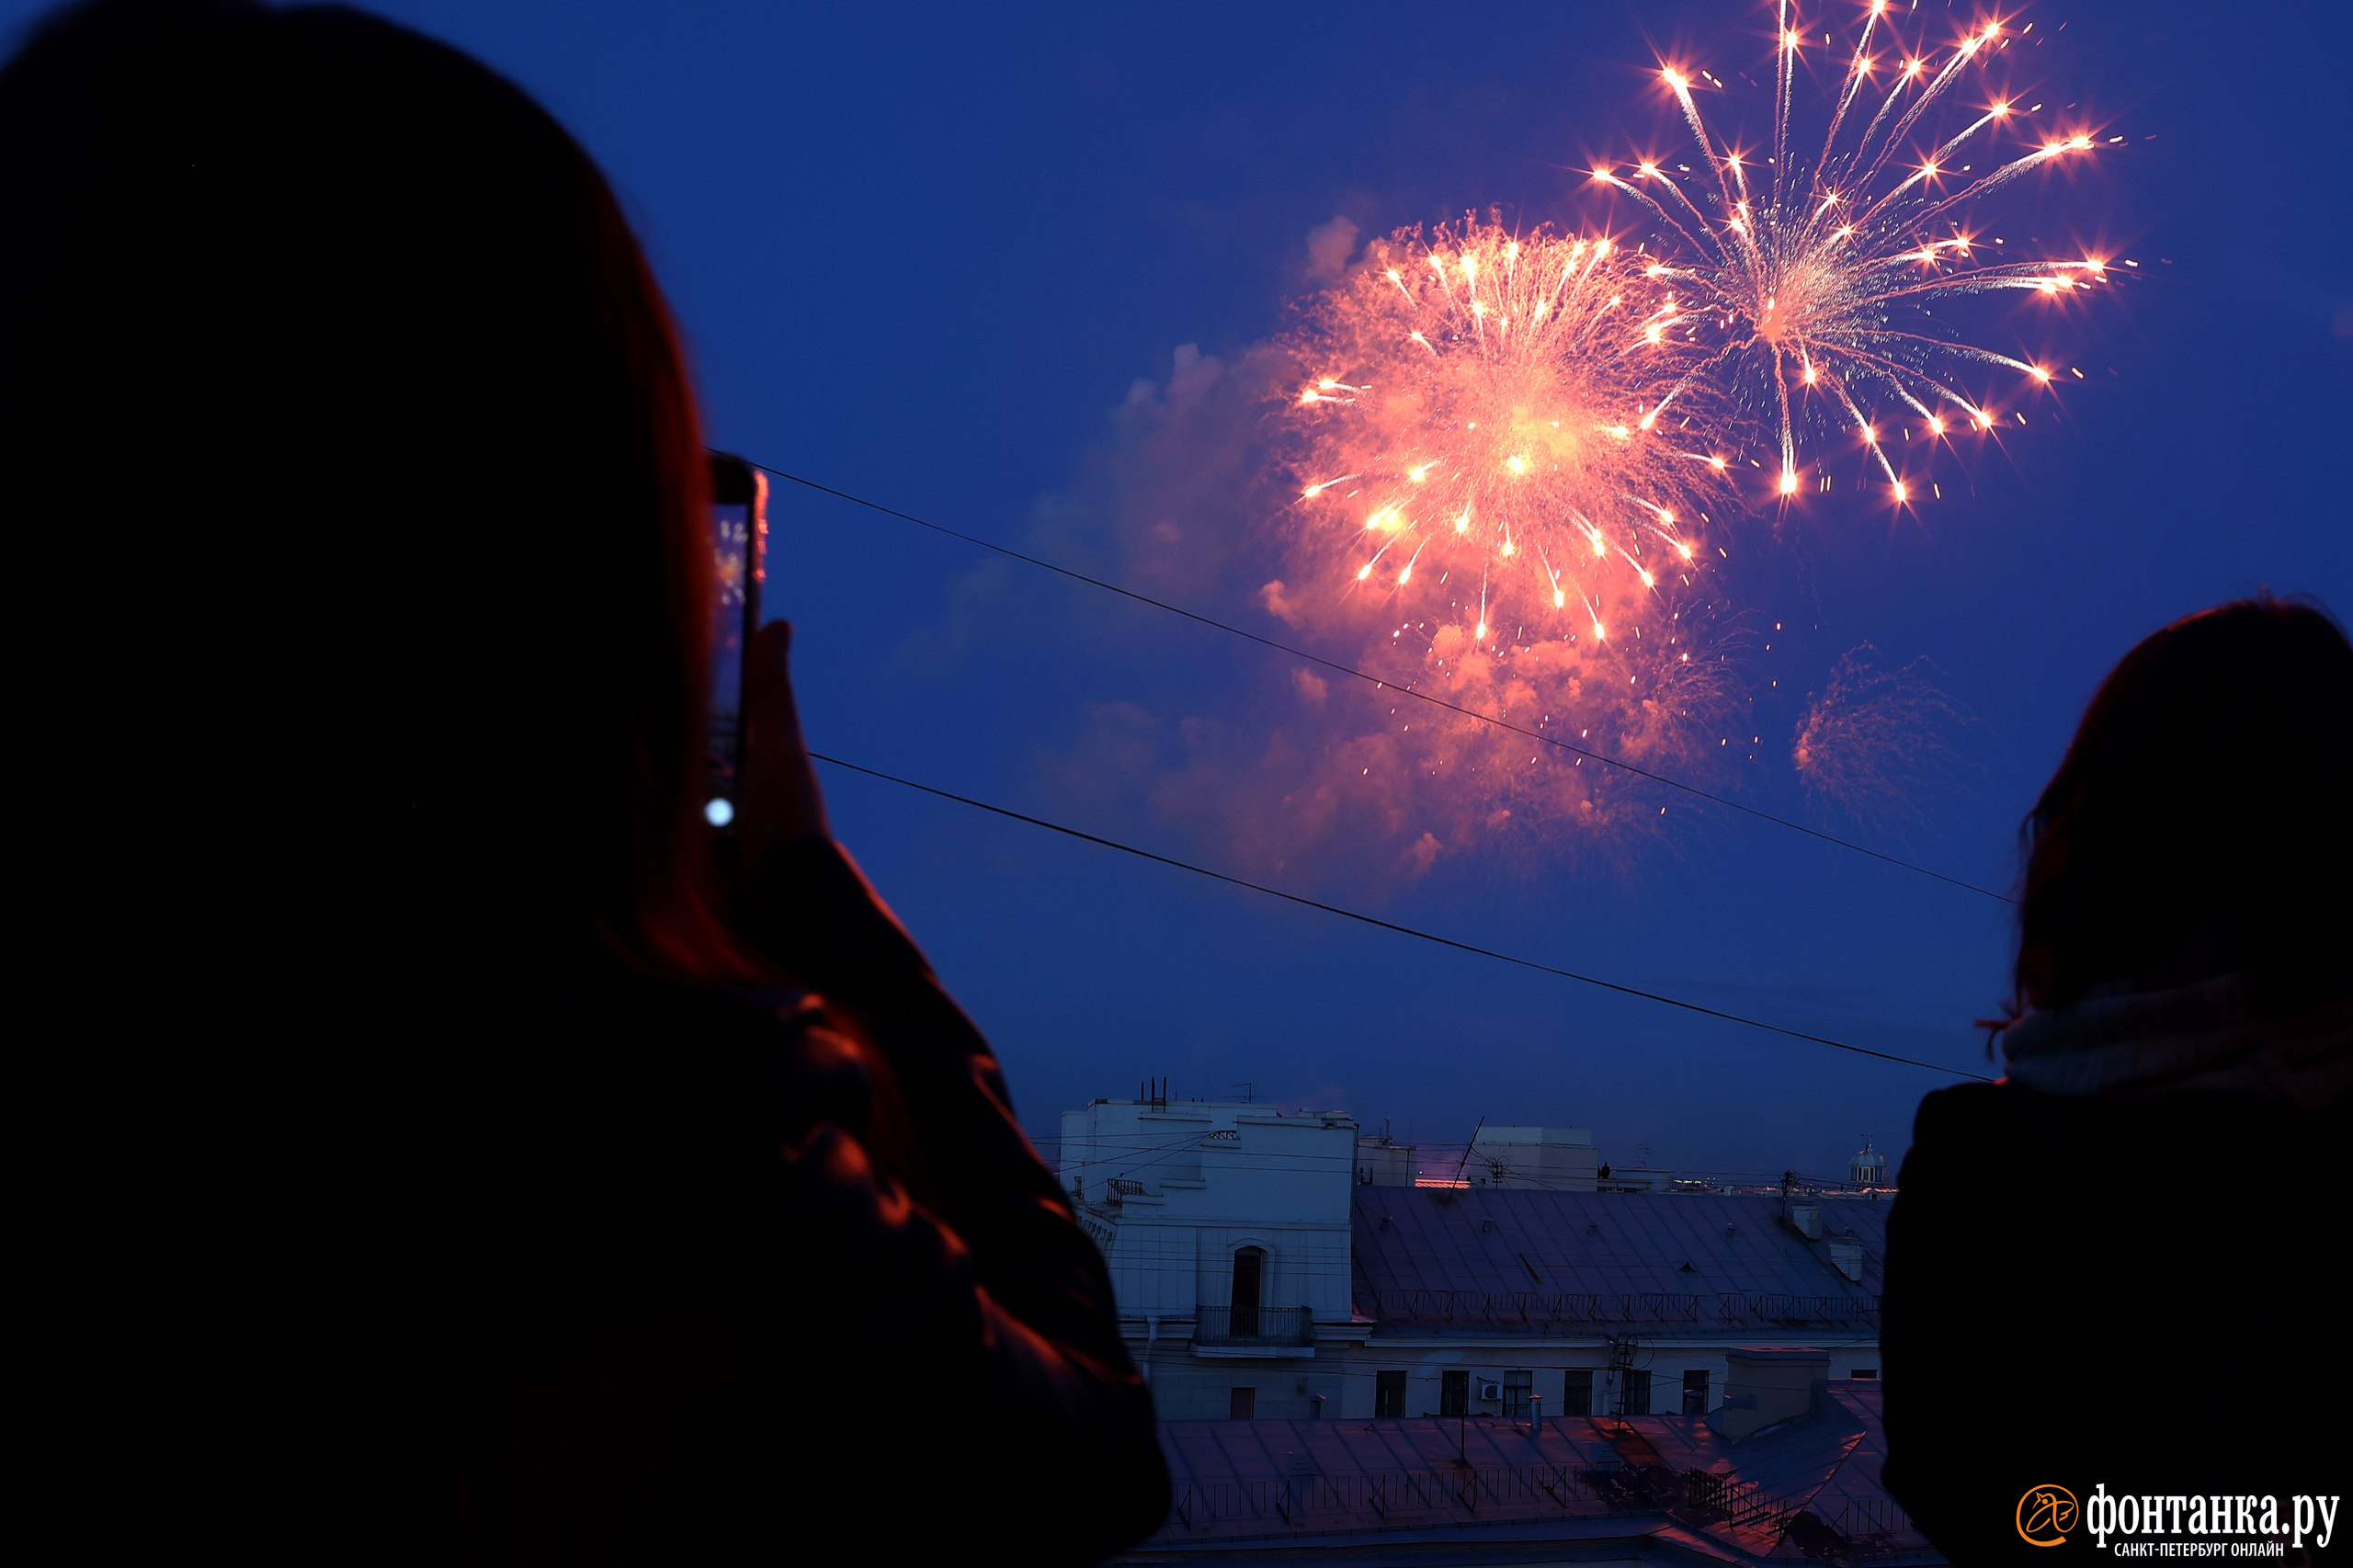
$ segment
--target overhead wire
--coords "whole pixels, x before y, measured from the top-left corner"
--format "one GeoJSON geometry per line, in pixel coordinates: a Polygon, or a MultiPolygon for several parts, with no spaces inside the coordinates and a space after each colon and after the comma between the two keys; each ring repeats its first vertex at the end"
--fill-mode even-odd
{"type": "Polygon", "coordinates": [[[1984,1074],[1845,1041],[1574,971],[1439,934],[1262,883],[879,769],[813,751],[815,761],[1245,890],[1441,947],[1706,1017],[1856,1054],[1962,1078],[1991,1082],[1984,1074]]]}
{"type": "Polygon", "coordinates": [[[1536,741],[1746,815],[1962,890],[2014,905],[2018,901],[2000,892],[1856,842],[1546,733],[1371,674],[1358,667],[1100,577],[749,458],[742,460],[764,473],[1097,588],[1371,685],[1536,741]]]}

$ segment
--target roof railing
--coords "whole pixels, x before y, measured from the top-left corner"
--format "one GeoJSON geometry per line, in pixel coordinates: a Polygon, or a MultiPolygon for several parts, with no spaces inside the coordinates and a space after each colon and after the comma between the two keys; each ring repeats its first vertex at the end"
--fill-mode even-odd
{"type": "Polygon", "coordinates": [[[1204,1305],[1197,1307],[1192,1339],[1197,1346],[1238,1347],[1259,1346],[1312,1346],[1314,1343],[1314,1330],[1311,1309],[1306,1307],[1212,1306],[1204,1305]]]}
{"type": "Polygon", "coordinates": [[[1505,1332],[1576,1332],[1624,1324],[1671,1326],[1715,1323],[1737,1326],[1875,1328],[1879,1319],[1878,1295],[1828,1293],[1809,1295],[1755,1291],[1723,1292],[1712,1297],[1674,1292],[1599,1293],[1387,1289],[1373,1292],[1372,1315],[1383,1323],[1483,1328],[1505,1332]]]}

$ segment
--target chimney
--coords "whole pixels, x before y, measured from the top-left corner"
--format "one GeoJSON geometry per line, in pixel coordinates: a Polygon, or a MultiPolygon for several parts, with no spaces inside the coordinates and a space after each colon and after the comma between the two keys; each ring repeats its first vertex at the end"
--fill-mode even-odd
{"type": "Polygon", "coordinates": [[[1797,1347],[1749,1347],[1726,1350],[1726,1392],[1722,1403],[1707,1417],[1711,1427],[1728,1440],[1736,1441],[1756,1431],[1811,1414],[1827,1381],[1829,1362],[1825,1350],[1797,1347]]]}
{"type": "Polygon", "coordinates": [[[1817,1204],[1797,1204],[1790,1207],[1789,1213],[1790,1221],[1798,1233],[1809,1240],[1819,1240],[1821,1236],[1820,1209],[1817,1204]]]}
{"type": "Polygon", "coordinates": [[[1833,1239],[1828,1245],[1829,1258],[1834,1267],[1848,1280],[1858,1282],[1863,1278],[1863,1250],[1859,1242],[1850,1237],[1833,1239]]]}

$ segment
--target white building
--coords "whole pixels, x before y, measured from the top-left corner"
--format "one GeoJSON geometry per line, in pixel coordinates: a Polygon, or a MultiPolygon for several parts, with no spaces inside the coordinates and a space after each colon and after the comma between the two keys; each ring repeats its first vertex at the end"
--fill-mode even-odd
{"type": "Polygon", "coordinates": [[[1157,1098],[1097,1102],[1063,1116],[1061,1180],[1109,1265],[1124,1330],[1166,1420],[1707,1413],[1722,1405],[1730,1353],[1761,1340],[1825,1351],[1833,1378],[1876,1378],[1879,1266],[1886,1204],[1805,1202],[1787,1196],[1597,1190],[1592,1137],[1576,1130],[1491,1129],[1443,1172],[1415,1176],[1412,1149],[1360,1139],[1349,1116],[1157,1098]]]}
{"type": "Polygon", "coordinates": [[[1312,1418],[1342,1400],[1343,1384],[1326,1349],[1364,1335],[1355,1318],[1350,1277],[1350,1198],[1358,1184],[1357,1123],[1338,1112],[1290,1114],[1256,1104],[1154,1099],[1096,1102],[1063,1116],[1061,1181],[1108,1264],[1122,1321],[1165,1416],[1312,1418]]]}
{"type": "Polygon", "coordinates": [[[1475,1137],[1463,1165],[1463,1176],[1473,1187],[1528,1187],[1552,1190],[1594,1191],[1598,1163],[1592,1134],[1586,1130],[1515,1126],[1483,1128],[1475,1137]]]}

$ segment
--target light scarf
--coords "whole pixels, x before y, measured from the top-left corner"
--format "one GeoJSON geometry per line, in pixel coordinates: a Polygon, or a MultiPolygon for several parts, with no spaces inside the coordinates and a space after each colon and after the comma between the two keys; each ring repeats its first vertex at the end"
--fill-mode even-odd
{"type": "Polygon", "coordinates": [[[2098,987],[2067,1008],[2031,1014],[2005,1031],[2002,1041],[2009,1079],[2038,1091],[2070,1096],[2195,1092],[2245,1095],[2290,1103],[2306,1111],[2323,1110],[2353,1088],[2353,995],[2288,1017],[2265,1017],[2249,1009],[2243,980],[2234,974],[2159,992],[2098,987]]]}

